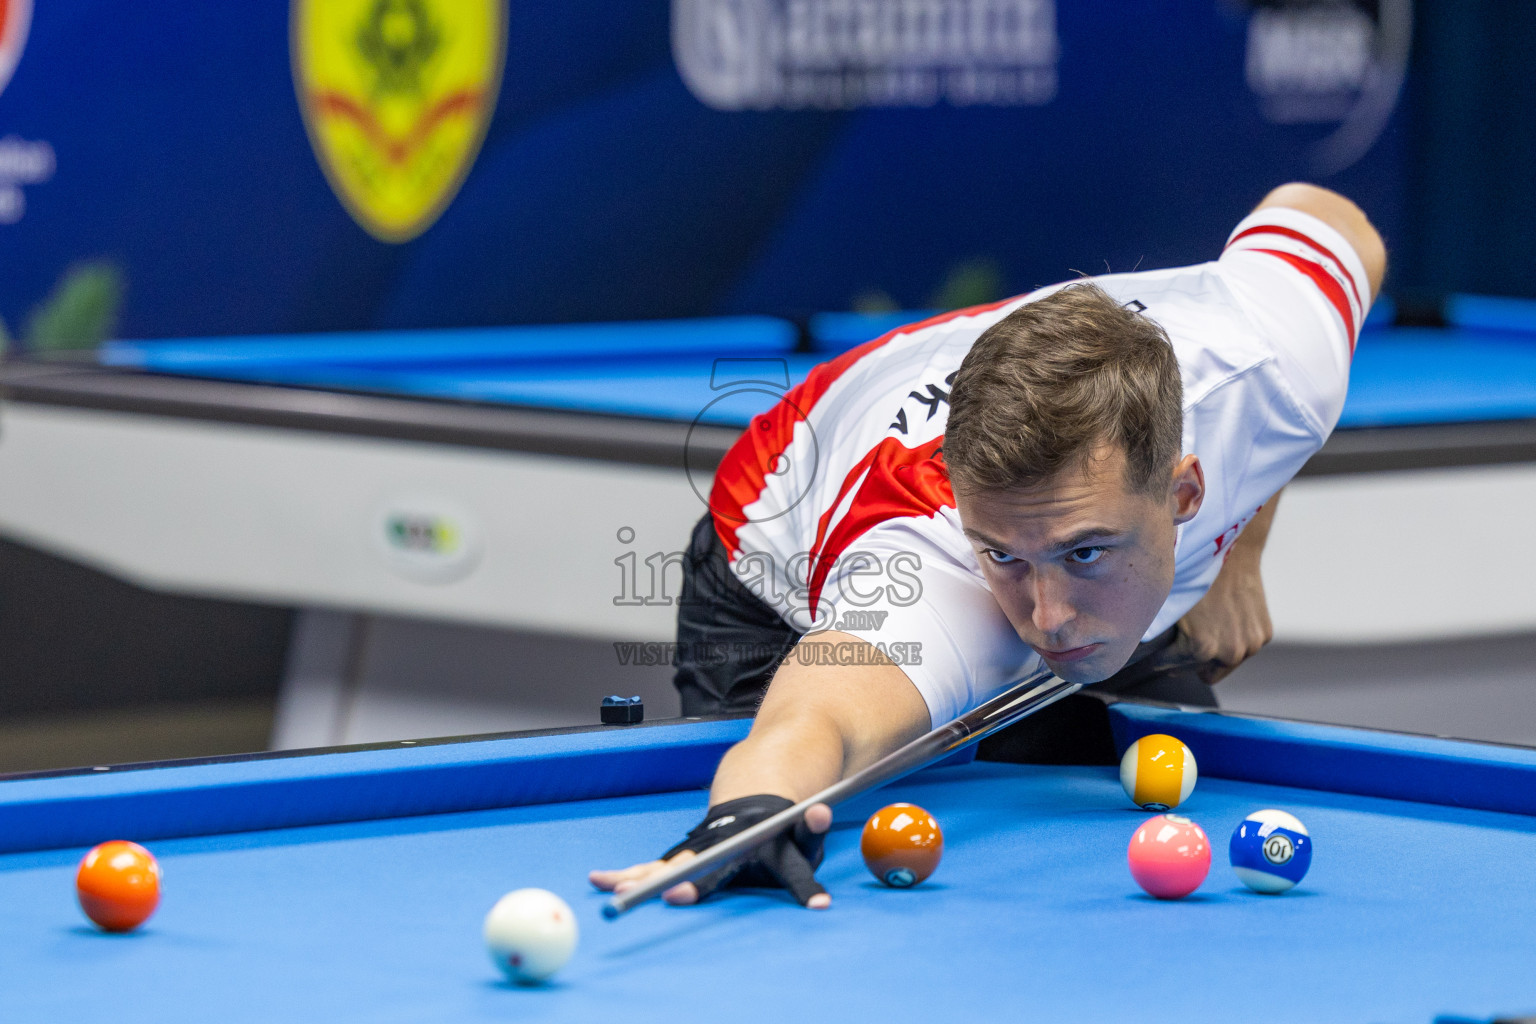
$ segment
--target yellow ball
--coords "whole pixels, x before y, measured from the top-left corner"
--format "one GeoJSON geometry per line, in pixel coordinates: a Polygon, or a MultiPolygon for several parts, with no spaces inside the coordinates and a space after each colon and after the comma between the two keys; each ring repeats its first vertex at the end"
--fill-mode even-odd
{"type": "Polygon", "coordinates": [[[1121,760],[1120,778],[1125,791],[1135,804],[1145,810],[1163,812],[1174,809],[1187,799],[1195,787],[1198,774],[1194,756],[1185,744],[1176,738],[1165,734],[1152,734],[1138,739],[1127,748],[1121,760]]]}

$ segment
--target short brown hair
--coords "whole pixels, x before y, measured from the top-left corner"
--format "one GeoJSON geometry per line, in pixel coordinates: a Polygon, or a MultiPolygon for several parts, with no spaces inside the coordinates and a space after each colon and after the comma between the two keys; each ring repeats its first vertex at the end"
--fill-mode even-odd
{"type": "Polygon", "coordinates": [[[1126,453],[1128,487],[1150,493],[1165,485],[1182,445],[1182,384],[1176,357],[1166,333],[1157,323],[1134,308],[1123,307],[1097,284],[1077,283],[1017,309],[983,333],[966,356],[954,380],[943,452],[953,485],[963,492],[1002,490],[1036,484],[1089,457],[1095,449],[1108,442],[1126,453]]]}

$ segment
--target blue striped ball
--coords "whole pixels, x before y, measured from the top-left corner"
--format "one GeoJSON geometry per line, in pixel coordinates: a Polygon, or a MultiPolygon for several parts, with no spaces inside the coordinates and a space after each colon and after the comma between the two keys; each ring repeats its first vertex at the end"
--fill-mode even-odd
{"type": "Polygon", "coordinates": [[[1301,881],[1309,869],[1312,853],[1312,841],[1305,826],[1291,814],[1280,810],[1267,809],[1252,812],[1233,832],[1229,847],[1230,862],[1240,881],[1255,892],[1277,894],[1288,890],[1301,881]]]}

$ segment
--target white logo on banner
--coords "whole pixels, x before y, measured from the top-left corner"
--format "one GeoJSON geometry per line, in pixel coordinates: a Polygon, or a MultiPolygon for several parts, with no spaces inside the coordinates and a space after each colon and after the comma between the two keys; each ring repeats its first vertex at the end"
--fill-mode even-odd
{"type": "Polygon", "coordinates": [[[26,208],[26,201],[21,186],[40,184],[50,180],[56,169],[56,158],[54,150],[48,142],[40,140],[26,140],[9,135],[0,140],[0,224],[13,224],[21,220],[26,208]]]}
{"type": "Polygon", "coordinates": [[[1058,43],[1054,0],[673,0],[673,52],[679,73],[696,98],[714,109],[846,109],[875,106],[923,107],[938,104],[1012,106],[1045,104],[1056,96],[1058,43]]]}
{"type": "Polygon", "coordinates": [[[1339,128],[1316,146],[1312,156],[1315,169],[1322,174],[1337,173],[1360,159],[1379,138],[1398,101],[1407,67],[1412,25],[1411,0],[1380,0],[1374,17],[1349,0],[1324,0],[1315,3],[1262,7],[1252,13],[1247,30],[1246,77],[1250,89],[1261,98],[1265,119],[1282,124],[1338,122],[1339,128]]]}

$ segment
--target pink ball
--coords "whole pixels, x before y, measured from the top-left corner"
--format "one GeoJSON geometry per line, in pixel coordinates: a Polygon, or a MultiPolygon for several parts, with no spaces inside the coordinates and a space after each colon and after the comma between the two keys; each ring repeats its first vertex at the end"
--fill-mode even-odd
{"type": "Polygon", "coordinates": [[[1149,819],[1138,828],[1131,839],[1128,851],[1129,868],[1135,881],[1149,894],[1160,899],[1176,899],[1188,895],[1202,883],[1209,871],[1211,861],[1210,842],[1200,826],[1184,816],[1164,814],[1149,819]]]}

